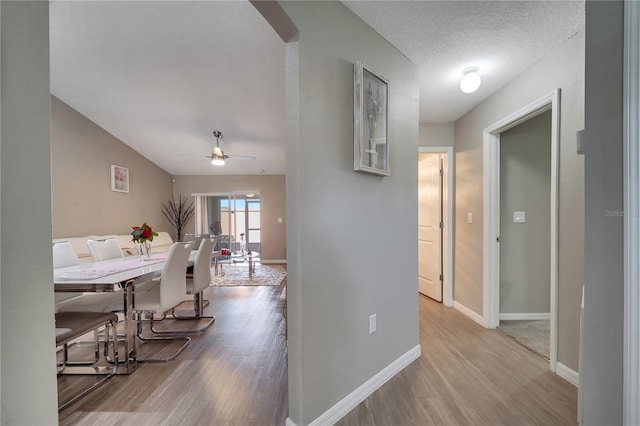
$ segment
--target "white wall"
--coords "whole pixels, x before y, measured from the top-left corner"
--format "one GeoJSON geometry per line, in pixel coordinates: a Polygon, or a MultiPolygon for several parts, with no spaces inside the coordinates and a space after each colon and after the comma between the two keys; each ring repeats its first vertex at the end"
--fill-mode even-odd
{"type": "MultiPolygon", "coordinates": [[[[585,140],[586,186],[585,302],[583,328],[584,338],[580,379],[582,402],[583,425],[607,425],[622,424],[623,372],[623,334],[624,292],[623,255],[624,237],[623,216],[606,215],[605,210],[623,212],[623,123],[622,119],[623,71],[623,3],[619,1],[604,2],[586,2],[586,117],[585,140]]],[[[639,212],[624,212],[634,214],[639,212]]]]}
{"type": "Polygon", "coordinates": [[[298,42],[287,46],[287,201],[288,293],[290,333],[289,338],[289,418],[298,425],[309,424],[394,361],[418,345],[417,276],[417,212],[418,68],[339,2],[280,2],[282,7],[299,31],[298,42]],[[391,145],[391,177],[382,177],[353,172],[353,64],[361,60],[390,80],[389,138],[391,145]],[[369,315],[376,313],[378,332],[368,335],[369,315]]]}
{"type": "Polygon", "coordinates": [[[482,315],[483,240],[483,129],[495,123],[522,107],[557,88],[561,88],[559,175],[559,242],[558,311],[558,361],[577,372],[578,366],[580,306],[584,273],[584,157],[576,154],[576,132],[584,128],[584,32],[580,32],[455,122],[456,189],[455,270],[455,301],[482,315]],[[473,224],[467,224],[467,212],[473,213],[473,224]]]}
{"type": "Polygon", "coordinates": [[[419,147],[440,146],[454,146],[454,123],[420,123],[419,130],[419,147]]]}
{"type": "Polygon", "coordinates": [[[0,289],[1,311],[1,424],[6,425],[57,425],[57,405],[55,360],[54,305],[51,283],[53,278],[51,243],[51,192],[49,132],[49,29],[48,2],[2,2],[0,6],[2,47],[1,56],[1,119],[2,123],[0,171],[1,217],[1,264],[0,289]]]}

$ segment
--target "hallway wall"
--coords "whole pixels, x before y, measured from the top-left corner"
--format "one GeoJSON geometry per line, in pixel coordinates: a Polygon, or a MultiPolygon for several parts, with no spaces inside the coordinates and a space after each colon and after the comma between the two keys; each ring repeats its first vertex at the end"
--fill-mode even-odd
{"type": "Polygon", "coordinates": [[[576,132],[584,128],[584,56],[585,38],[583,30],[567,41],[455,122],[455,142],[454,146],[456,163],[455,296],[456,301],[479,315],[483,312],[483,177],[483,129],[557,88],[561,89],[559,156],[559,231],[558,320],[558,361],[573,370],[578,371],[580,305],[584,275],[584,157],[576,153],[576,132]],[[467,213],[473,213],[473,224],[467,223],[467,213]]]}

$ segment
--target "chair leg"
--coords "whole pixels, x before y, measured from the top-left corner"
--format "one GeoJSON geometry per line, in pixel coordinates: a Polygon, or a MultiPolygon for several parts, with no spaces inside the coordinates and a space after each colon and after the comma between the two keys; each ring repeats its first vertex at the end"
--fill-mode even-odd
{"type": "MultiPolygon", "coordinates": [[[[58,406],[58,411],[59,413],[83,397],[109,380],[116,374],[119,364],[119,360],[117,346],[117,330],[116,323],[111,323],[105,327],[107,328],[105,335],[105,344],[104,348],[105,349],[105,358],[108,352],[109,340],[109,328],[111,328],[113,335],[113,346],[114,358],[113,367],[109,373],[103,377],[103,378],[74,396],[69,400],[58,406]]],[[[67,356],[66,345],[65,346],[64,352],[67,356]]]]}
{"type": "Polygon", "coordinates": [[[204,300],[202,292],[198,293],[194,294],[194,316],[182,316],[176,315],[175,310],[176,309],[172,310],[172,315],[175,319],[180,320],[199,320],[208,319],[207,323],[202,327],[198,329],[194,330],[175,330],[160,332],[155,332],[158,334],[192,334],[203,333],[210,326],[214,323],[216,319],[215,316],[204,316],[202,315],[205,304],[205,302],[209,302],[204,300]]]}
{"type": "MultiPolygon", "coordinates": [[[[188,337],[177,336],[169,337],[160,337],[146,338],[142,336],[142,313],[138,314],[137,329],[137,336],[141,341],[148,342],[165,342],[184,341],[183,345],[172,355],[166,358],[162,358],[154,359],[156,358],[145,359],[137,358],[137,363],[165,363],[174,360],[189,344],[192,338],[188,337]]],[[[153,317],[149,321],[150,325],[150,329],[153,333],[153,317]]]]}

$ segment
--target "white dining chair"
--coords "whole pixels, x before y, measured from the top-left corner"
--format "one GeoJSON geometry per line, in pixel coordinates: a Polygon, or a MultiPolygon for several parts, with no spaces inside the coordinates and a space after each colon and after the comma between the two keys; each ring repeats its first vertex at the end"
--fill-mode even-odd
{"type": "Polygon", "coordinates": [[[124,257],[123,253],[116,239],[112,238],[100,241],[88,239],[86,243],[94,262],[102,261],[106,260],[122,258],[124,257]]]}
{"type": "Polygon", "coordinates": [[[215,238],[206,238],[202,240],[196,256],[192,274],[187,275],[186,284],[187,295],[193,295],[194,312],[194,316],[180,316],[176,314],[174,309],[172,313],[174,318],[181,320],[209,320],[203,327],[193,330],[174,330],[175,333],[191,334],[204,332],[215,320],[215,316],[203,316],[204,299],[203,298],[203,291],[211,285],[211,255],[217,239],[215,238]]]}
{"type": "Polygon", "coordinates": [[[56,269],[71,266],[78,265],[79,261],[77,256],[70,242],[58,242],[53,244],[53,268],[56,269]]]}
{"type": "Polygon", "coordinates": [[[168,362],[176,358],[186,347],[191,339],[186,336],[176,336],[169,332],[159,332],[154,329],[154,315],[159,313],[163,315],[183,302],[186,291],[186,272],[188,260],[193,243],[176,242],[172,245],[163,268],[160,279],[134,286],[134,311],[137,317],[137,336],[141,341],[150,342],[160,342],[183,341],[183,345],[170,357],[144,359],[138,358],[138,362],[155,363],[168,362]],[[142,325],[145,314],[148,318],[150,331],[155,334],[164,335],[172,335],[165,337],[143,337],[142,332],[142,325]]]}

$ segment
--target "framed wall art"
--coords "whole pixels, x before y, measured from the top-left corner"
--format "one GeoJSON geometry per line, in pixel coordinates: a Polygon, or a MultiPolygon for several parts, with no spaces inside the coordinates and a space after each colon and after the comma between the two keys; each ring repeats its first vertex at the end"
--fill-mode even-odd
{"type": "Polygon", "coordinates": [[[128,168],[123,167],[115,165],[111,165],[111,190],[117,192],[122,192],[129,193],[129,172],[128,168]]]}
{"type": "Polygon", "coordinates": [[[354,170],[362,172],[385,176],[390,176],[390,155],[388,133],[389,81],[377,73],[360,60],[354,66],[354,170]]]}

